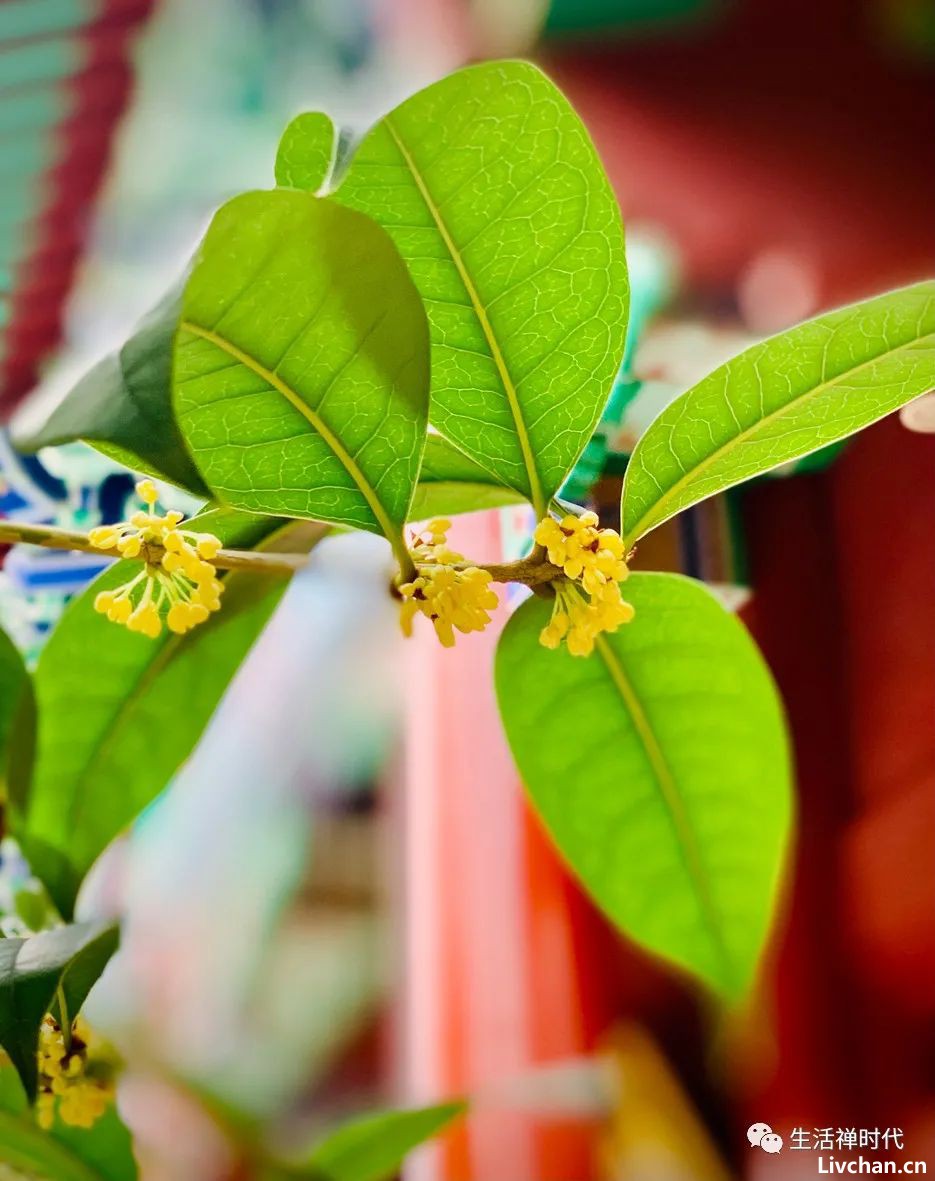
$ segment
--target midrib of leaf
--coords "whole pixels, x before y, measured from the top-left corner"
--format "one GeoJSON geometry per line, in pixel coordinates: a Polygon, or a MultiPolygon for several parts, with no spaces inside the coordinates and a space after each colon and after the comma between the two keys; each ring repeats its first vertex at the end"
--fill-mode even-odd
{"type": "MultiPolygon", "coordinates": [[[[166,640],[156,658],[146,666],[134,681],[129,692],[121,698],[117,710],[113,713],[107,726],[88,758],[68,805],[66,816],[66,831],[75,829],[79,812],[77,805],[83,797],[83,788],[91,774],[110,752],[110,748],[117,740],[120,726],[135,709],[140,699],[171,660],[186,637],[173,632],[166,640]]],[[[276,533],[267,537],[259,548],[269,545],[276,533]]]]}
{"type": "Polygon", "coordinates": [[[785,414],[792,407],[818,396],[827,389],[856,373],[884,359],[929,343],[935,344],[935,333],[926,333],[876,355],[807,390],[759,420],[748,429],[733,437],[680,477],[637,522],[624,538],[624,544],[627,550],[649,530],[669,518],[664,509],[686,484],[693,481],[714,462],[741,444],[748,442],[762,427],[785,414]]]}
{"type": "Polygon", "coordinates": [[[389,116],[384,118],[384,123],[406,165],[449,252],[470,299],[475,313],[480,324],[505,391],[519,442],[530,486],[530,498],[538,519],[546,516],[546,505],[531,443],[516,390],[495,334],[463,258],[429,189],[425,180],[403,140],[397,133],[389,116]]]}
{"type": "Polygon", "coordinates": [[[351,477],[365,499],[380,527],[405,568],[409,560],[401,530],[390,518],[370,482],[354,459],[320,416],[277,374],[219,334],[187,320],[180,322],[180,329],[185,330],[210,342],[243,364],[263,379],[288,401],[324,440],[351,477]]]}
{"type": "Polygon", "coordinates": [[[708,928],[717,956],[728,980],[734,980],[733,966],[723,939],[707,875],[702,863],[699,849],[689,820],[685,813],[675,778],[642,705],[617,656],[604,636],[597,636],[595,644],[609,674],[625,705],[650,765],[664,805],[671,822],[690,878],[696,891],[705,923],[708,928]]]}
{"type": "Polygon", "coordinates": [[[112,715],[106,728],[91,753],[76,783],[66,810],[66,831],[74,831],[77,827],[80,803],[84,798],[83,789],[87,780],[106,756],[119,735],[119,727],[136,708],[140,699],[173,657],[184,637],[173,633],[164,643],[156,658],[145,667],[133,683],[129,691],[121,700],[117,709],[112,715]]]}
{"type": "Polygon", "coordinates": [[[52,1181],[53,1175],[45,1170],[55,1167],[54,1181],[102,1181],[101,1174],[76,1157],[63,1145],[38,1129],[30,1120],[29,1116],[19,1117],[0,1110],[0,1136],[3,1142],[3,1161],[11,1166],[33,1173],[38,1169],[52,1181]]]}

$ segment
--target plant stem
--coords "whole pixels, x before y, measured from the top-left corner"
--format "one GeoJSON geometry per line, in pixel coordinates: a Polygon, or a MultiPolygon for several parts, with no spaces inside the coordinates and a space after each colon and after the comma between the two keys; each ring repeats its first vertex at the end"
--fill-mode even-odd
{"type": "Polygon", "coordinates": [[[72,1025],[62,985],[59,983],[56,992],[56,997],[59,1009],[60,1025],[66,1052],[70,1054],[72,1043],[72,1025]]]}
{"type": "Polygon", "coordinates": [[[399,572],[398,583],[402,584],[412,581],[417,575],[417,568],[412,554],[407,545],[402,530],[396,534],[388,537],[395,556],[399,565],[399,572]]]}
{"type": "MultiPolygon", "coordinates": [[[[92,545],[86,533],[52,526],[4,520],[0,524],[0,543],[23,543],[49,548],[95,553],[102,558],[117,557],[92,545]]],[[[306,565],[308,558],[302,554],[279,554],[271,552],[232,550],[221,549],[211,562],[216,568],[228,570],[251,570],[258,573],[291,575],[306,565]]],[[[140,557],[154,564],[159,562],[165,550],[160,546],[148,543],[140,557]]]]}
{"type": "MultiPolygon", "coordinates": [[[[117,559],[117,556],[92,545],[86,533],[48,525],[2,520],[0,524],[0,543],[22,543],[48,548],[94,553],[100,557],[117,559]]],[[[301,554],[221,549],[211,562],[219,569],[251,571],[264,574],[292,575],[307,564],[308,556],[301,554]]],[[[464,563],[461,568],[477,566],[489,572],[494,582],[516,582],[535,588],[550,583],[563,576],[562,570],[548,562],[541,547],[537,547],[528,557],[513,562],[496,564],[464,563]]],[[[402,581],[415,577],[416,570],[407,546],[396,543],[394,549],[401,568],[402,581]]],[[[164,552],[163,547],[149,542],[139,556],[140,560],[158,564],[164,552]]]]}
{"type": "Polygon", "coordinates": [[[493,581],[503,583],[514,582],[536,588],[565,577],[563,570],[547,561],[538,546],[528,557],[511,562],[498,564],[468,563],[463,564],[458,568],[465,569],[474,566],[488,572],[493,581]]]}

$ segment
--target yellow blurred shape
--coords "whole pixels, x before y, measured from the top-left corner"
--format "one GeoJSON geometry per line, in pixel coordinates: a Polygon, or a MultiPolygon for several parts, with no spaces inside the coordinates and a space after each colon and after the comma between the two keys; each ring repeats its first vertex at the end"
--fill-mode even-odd
{"type": "Polygon", "coordinates": [[[638,1026],[628,1026],[614,1034],[606,1050],[614,1070],[617,1101],[600,1150],[600,1175],[603,1181],[722,1181],[731,1181],[731,1176],[692,1104],[666,1059],[649,1035],[638,1026]]]}

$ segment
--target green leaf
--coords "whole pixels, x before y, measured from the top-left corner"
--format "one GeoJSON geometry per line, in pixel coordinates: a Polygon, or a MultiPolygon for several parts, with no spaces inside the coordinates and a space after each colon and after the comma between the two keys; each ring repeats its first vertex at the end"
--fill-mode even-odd
{"type": "Polygon", "coordinates": [[[30,1181],[34,1177],[49,1181],[111,1181],[111,1174],[102,1172],[87,1163],[70,1148],[39,1128],[33,1119],[27,1116],[14,1116],[0,1110],[0,1161],[9,1168],[21,1171],[30,1181]]]}
{"type": "Polygon", "coordinates": [[[70,1019],[74,1018],[117,946],[119,937],[117,926],[98,923],[81,923],[45,931],[25,939],[0,939],[0,1041],[18,1072],[29,1101],[35,1097],[38,1079],[36,1056],[42,1019],[57,1003],[58,989],[64,998],[70,1019]]]}
{"type": "Polygon", "coordinates": [[[637,612],[633,622],[600,639],[592,657],[582,658],[541,647],[537,636],[550,617],[551,603],[533,597],[521,606],[505,628],[496,657],[496,687],[506,733],[528,791],[553,838],[594,899],[626,935],[684,968],[732,999],[748,988],[769,927],[790,823],[790,768],[783,714],[774,684],[759,652],[743,626],[700,584],[674,574],[633,574],[624,587],[637,612]]]}
{"type": "Polygon", "coordinates": [[[379,122],[360,143],[334,198],[375,218],[392,234],[426,303],[432,334],[432,421],[445,436],[504,483],[532,501],[540,516],[587,443],[610,393],[625,345],[628,293],[622,228],[617,203],[585,128],[565,97],[536,67],[524,62],[497,62],[465,68],[416,94],[379,122]]]}
{"type": "Polygon", "coordinates": [[[37,1126],[15,1070],[8,1064],[0,1064],[0,1162],[46,1181],[136,1181],[138,1174],[129,1133],[112,1105],[89,1129],[68,1126],[57,1120],[48,1133],[37,1126]]]}
{"type": "Polygon", "coordinates": [[[58,406],[41,429],[16,441],[18,446],[28,452],[81,439],[127,467],[183,487],[199,497],[210,495],[188,452],[175,419],[171,401],[172,345],[180,314],[181,288],[179,284],[147,315],[121,349],[107,357],[86,374],[58,406]]]}
{"type": "Polygon", "coordinates": [[[394,1176],[405,1156],[415,1147],[435,1135],[466,1109],[466,1104],[458,1101],[430,1107],[373,1114],[349,1122],[317,1144],[304,1168],[289,1175],[310,1177],[320,1181],[383,1181],[394,1176]]]}
{"type": "Polygon", "coordinates": [[[428,435],[419,480],[409,515],[411,520],[424,520],[434,517],[445,517],[513,504],[524,503],[525,497],[496,480],[483,468],[458,450],[440,435],[428,435]]]}
{"type": "MultiPolygon", "coordinates": [[[[14,829],[33,867],[64,916],[70,916],[80,881],[100,853],[164,788],[195,745],[234,674],[281,599],[289,579],[250,571],[229,574],[221,611],[183,637],[164,632],[156,641],[127,631],[93,611],[93,601],[98,591],[118,585],[139,568],[139,562],[119,562],[103,573],[68,608],[41,655],[35,679],[40,718],[36,767],[30,786],[19,794],[24,803],[14,816],[14,829]]],[[[216,510],[199,515],[197,527],[216,534],[227,546],[301,549],[313,544],[323,530],[305,525],[282,526],[281,521],[216,510]]]]}
{"type": "Polygon", "coordinates": [[[726,363],[667,406],[638,442],[627,470],[622,503],[623,531],[628,545],[685,508],[727,488],[853,434],[935,386],[935,282],[928,281],[822,315],[754,346],[726,363]]]}
{"type": "MultiPolygon", "coordinates": [[[[28,731],[34,714],[32,684],[19,651],[6,634],[0,628],[0,788],[6,780],[7,767],[11,756],[11,749],[26,737],[21,731],[28,731]]],[[[27,761],[31,760],[31,751],[27,761]]],[[[4,793],[0,791],[0,799],[4,793]]]]}
{"type": "Polygon", "coordinates": [[[4,757],[23,694],[29,691],[29,677],[19,651],[4,631],[0,628],[0,753],[4,757]]]}
{"type": "Polygon", "coordinates": [[[278,148],[275,166],[276,185],[317,193],[324,185],[331,171],[336,145],[336,130],[330,118],[322,112],[307,112],[296,116],[285,129],[278,148]]]}
{"type": "Polygon", "coordinates": [[[56,918],[45,891],[39,884],[33,883],[31,885],[17,889],[14,895],[14,908],[16,915],[26,926],[30,931],[37,932],[43,929],[56,918]]]}
{"type": "MultiPolygon", "coordinates": [[[[120,1119],[115,1107],[111,1106],[95,1123],[91,1129],[68,1126],[58,1121],[51,1132],[55,1139],[96,1171],[95,1175],[106,1181],[136,1181],[138,1174],[130,1132],[120,1119]]],[[[59,1181],[56,1174],[54,1181],[59,1181]]]]}
{"type": "Polygon", "coordinates": [[[397,541],[411,500],[424,446],[428,399],[428,332],[422,303],[390,238],[370,219],[308,194],[286,189],[240,195],[215,214],[186,289],[176,351],[176,406],[182,428],[205,479],[221,500],[248,510],[322,520],[373,531],[397,541]]]}

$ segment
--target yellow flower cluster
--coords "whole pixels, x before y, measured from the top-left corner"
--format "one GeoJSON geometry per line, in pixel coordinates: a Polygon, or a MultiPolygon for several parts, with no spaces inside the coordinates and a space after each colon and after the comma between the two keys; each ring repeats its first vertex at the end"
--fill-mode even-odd
{"type": "Polygon", "coordinates": [[[586,656],[592,652],[597,635],[613,631],[633,618],[634,608],[622,598],[620,585],[629,575],[622,538],[614,530],[598,528],[599,522],[596,513],[587,512],[580,516],[568,515],[560,521],[548,516],[535,528],[535,541],[546,549],[549,562],[563,570],[568,582],[558,581],[554,584],[556,595],[550,621],[540,634],[540,643],[555,650],[564,640],[571,655],[586,656]]]}
{"type": "Polygon", "coordinates": [[[37,1101],[37,1121],[46,1131],[52,1127],[56,1112],[64,1124],[89,1129],[106,1111],[113,1098],[112,1064],[103,1058],[89,1061],[89,1046],[92,1036],[85,1022],[79,1016],[73,1024],[70,1041],[67,1046],[61,1027],[51,1015],[46,1015],[41,1026],[38,1056],[39,1090],[37,1101]]]}
{"type": "Polygon", "coordinates": [[[89,534],[91,545],[103,550],[116,550],[124,559],[143,557],[144,567],[139,574],[113,590],[102,591],[95,597],[94,608],[112,621],[152,638],[161,634],[163,619],[171,632],[182,634],[208,619],[210,613],[219,609],[223,586],[211,561],[222,547],[219,539],[212,535],[179,528],[184,514],[173,510],[160,517],[154,510],[158,495],[152,480],[143,480],[135,486],[148,511],[135,512],[129,521],[92,529],[89,534]],[[150,561],[148,545],[158,546],[161,554],[157,561],[150,561]]]}
{"type": "Polygon", "coordinates": [[[437,636],[444,647],[452,647],[455,642],[455,630],[464,633],[483,630],[490,621],[489,612],[498,605],[498,597],[490,587],[491,577],[488,572],[475,566],[466,566],[464,557],[448,548],[446,536],[451,522],[439,518],[429,523],[424,533],[413,540],[412,552],[417,569],[417,578],[398,587],[401,597],[401,628],[407,637],[412,634],[413,619],[419,613],[432,620],[437,636]]]}

